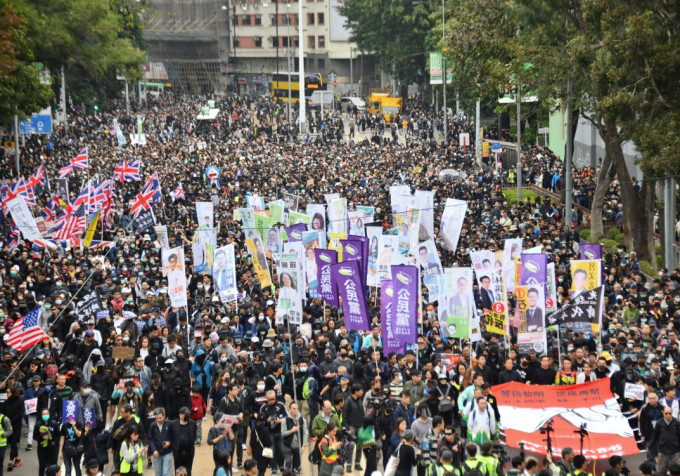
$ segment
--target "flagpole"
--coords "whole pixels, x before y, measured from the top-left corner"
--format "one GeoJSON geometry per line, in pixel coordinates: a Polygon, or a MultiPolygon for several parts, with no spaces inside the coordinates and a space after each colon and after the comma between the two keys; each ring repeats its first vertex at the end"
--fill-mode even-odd
{"type": "MultiPolygon", "coordinates": [[[[293,346],[292,341],[292,337],[290,329],[290,319],[287,315],[286,319],[287,327],[289,338],[289,347],[291,366],[291,371],[293,379],[293,394],[295,403],[298,408],[298,417],[302,416],[300,412],[297,395],[296,386],[296,381],[294,367],[294,363],[292,357],[293,346]]],[[[301,462],[302,460],[302,447],[303,443],[300,436],[301,428],[298,428],[297,436],[298,438],[298,449],[301,462]]],[[[298,359],[298,364],[300,363],[300,359],[298,359]]]]}

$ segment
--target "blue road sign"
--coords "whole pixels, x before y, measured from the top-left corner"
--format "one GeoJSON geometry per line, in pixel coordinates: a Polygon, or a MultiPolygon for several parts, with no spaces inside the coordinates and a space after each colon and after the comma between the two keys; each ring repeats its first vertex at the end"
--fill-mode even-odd
{"type": "Polygon", "coordinates": [[[51,114],[34,114],[29,120],[20,121],[19,129],[21,134],[52,134],[52,119],[51,114]]]}

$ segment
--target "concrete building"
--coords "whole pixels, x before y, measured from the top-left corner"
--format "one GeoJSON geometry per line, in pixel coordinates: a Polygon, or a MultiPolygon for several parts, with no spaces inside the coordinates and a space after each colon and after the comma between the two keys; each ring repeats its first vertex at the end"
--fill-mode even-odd
{"type": "Polygon", "coordinates": [[[345,27],[345,19],[337,10],[340,0],[148,0],[145,36],[148,45],[149,63],[145,76],[146,81],[170,81],[175,89],[184,92],[205,94],[215,92],[234,91],[240,94],[269,94],[272,74],[298,70],[299,43],[298,26],[302,20],[305,58],[305,71],[321,73],[328,89],[342,95],[351,91],[360,95],[367,94],[369,88],[383,87],[386,80],[374,55],[362,55],[349,40],[349,33],[345,27]],[[303,14],[300,19],[298,1],[302,1],[303,14]]]}

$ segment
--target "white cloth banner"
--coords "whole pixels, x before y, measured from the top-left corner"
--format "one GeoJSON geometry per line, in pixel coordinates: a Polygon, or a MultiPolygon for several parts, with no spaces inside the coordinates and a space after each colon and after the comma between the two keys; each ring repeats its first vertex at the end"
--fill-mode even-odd
{"type": "Polygon", "coordinates": [[[17,197],[7,202],[7,206],[12,217],[17,226],[26,240],[33,241],[41,238],[36,222],[29,209],[23,197],[17,197]]]}
{"type": "Polygon", "coordinates": [[[167,249],[162,249],[162,255],[163,275],[167,277],[168,283],[168,293],[173,307],[183,307],[187,306],[187,282],[184,263],[184,252],[182,247],[167,249]]]}
{"type": "Polygon", "coordinates": [[[234,244],[229,244],[218,249],[215,253],[212,271],[213,279],[221,301],[225,303],[237,300],[237,279],[235,265],[235,257],[234,244]]]}

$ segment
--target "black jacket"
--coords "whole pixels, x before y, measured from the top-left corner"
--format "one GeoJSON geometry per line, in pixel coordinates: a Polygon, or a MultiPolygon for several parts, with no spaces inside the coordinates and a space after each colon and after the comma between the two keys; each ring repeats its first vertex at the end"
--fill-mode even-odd
{"type": "Polygon", "coordinates": [[[658,452],[664,454],[674,454],[680,452],[680,424],[676,418],[671,419],[670,423],[666,423],[663,418],[656,424],[651,444],[650,446],[658,445],[658,452]]]}
{"type": "MultiPolygon", "coordinates": [[[[170,439],[172,443],[172,451],[175,458],[180,454],[180,426],[179,419],[170,422],[169,429],[170,439]]],[[[193,458],[195,451],[194,443],[196,439],[197,428],[195,422],[189,419],[187,424],[189,431],[189,451],[192,458],[193,458]]]]}
{"type": "Polygon", "coordinates": [[[659,421],[663,419],[663,406],[660,404],[653,408],[647,403],[641,410],[639,416],[639,428],[641,436],[645,438],[645,441],[649,443],[653,439],[655,427],[654,426],[653,421],[659,421]]]}
{"type": "Polygon", "coordinates": [[[361,399],[357,400],[352,396],[346,399],[343,409],[343,423],[346,427],[359,428],[363,426],[364,412],[363,405],[361,399]]]}

